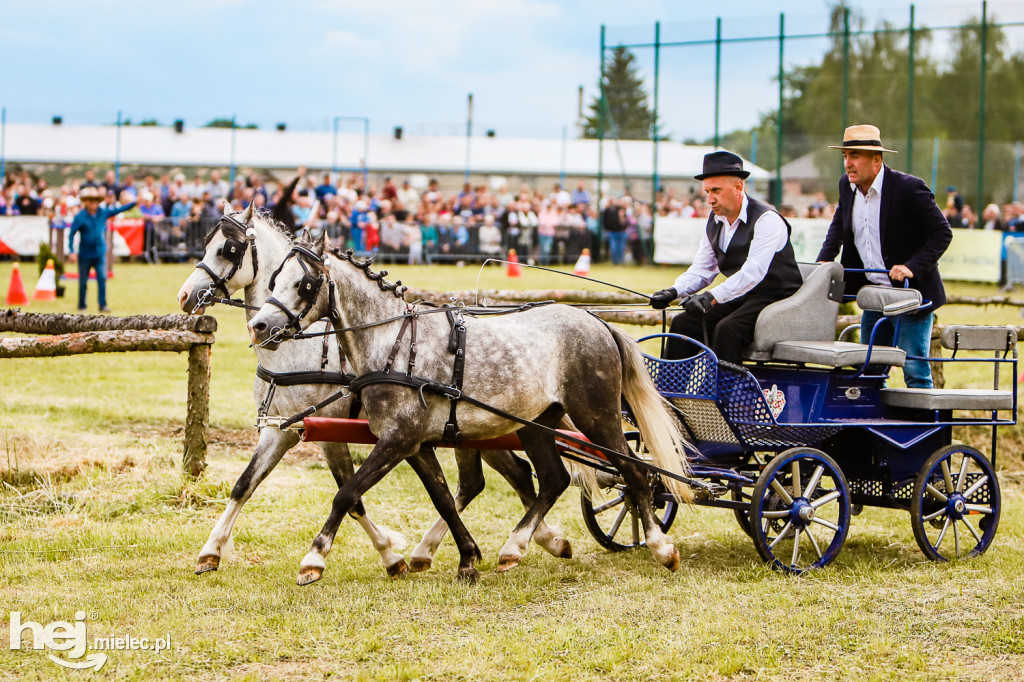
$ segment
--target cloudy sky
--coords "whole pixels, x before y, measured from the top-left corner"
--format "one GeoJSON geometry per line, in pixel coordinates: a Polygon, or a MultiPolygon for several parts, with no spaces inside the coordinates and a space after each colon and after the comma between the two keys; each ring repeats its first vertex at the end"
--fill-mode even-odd
{"type": "MultiPolygon", "coordinates": [[[[174,2],[47,0],[0,0],[0,101],[10,122],[46,122],[60,114],[67,124],[113,123],[119,110],[134,121],[184,119],[190,127],[235,114],[240,124],[255,123],[264,129],[285,121],[290,129],[327,130],[334,116],[369,117],[375,133],[400,125],[410,133],[465,133],[468,93],[474,94],[474,131],[493,129],[501,136],[557,137],[576,120],[578,86],[583,86],[588,105],[596,93],[601,25],[607,25],[607,43],[653,43],[655,22],[660,20],[662,42],[714,39],[715,17],[721,15],[725,38],[778,34],[780,12],[786,12],[786,34],[816,33],[826,29],[826,0],[704,2],[657,0],[378,0],[277,0],[178,0],[174,2]]],[[[658,96],[664,126],[674,139],[707,137],[713,133],[714,46],[706,45],[662,50],[658,96]]],[[[778,101],[773,79],[778,65],[778,41],[727,45],[723,50],[722,131],[748,126],[778,101]]],[[[954,24],[980,13],[981,3],[917,0],[917,24],[954,24]]],[[[906,25],[910,4],[879,0],[853,0],[872,28],[883,18],[906,25]]],[[[786,41],[786,61],[791,64],[809,61],[825,47],[821,39],[786,41]]],[[[990,0],[989,7],[1002,20],[1024,20],[1024,1],[990,0]]],[[[638,47],[635,51],[649,85],[653,80],[653,50],[638,47]]],[[[341,122],[342,129],[361,130],[361,124],[341,122]]]]}

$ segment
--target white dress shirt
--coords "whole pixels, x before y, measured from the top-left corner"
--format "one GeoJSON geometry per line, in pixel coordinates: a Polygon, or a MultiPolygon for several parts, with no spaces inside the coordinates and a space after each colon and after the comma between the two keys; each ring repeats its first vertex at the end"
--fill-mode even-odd
{"type": "MultiPolygon", "coordinates": [[[[866,269],[888,270],[882,256],[880,242],[880,207],[885,167],[883,165],[865,196],[853,182],[851,185],[854,195],[852,210],[852,225],[856,249],[866,269]]],[[[872,283],[890,286],[891,284],[887,274],[879,273],[866,273],[867,279],[872,283]]]]}
{"type": "MultiPolygon", "coordinates": [[[[785,223],[779,214],[773,211],[765,211],[753,226],[753,234],[747,257],[740,270],[710,291],[718,303],[724,303],[743,296],[762,281],[775,254],[787,245],[789,234],[785,223]]],[[[718,263],[705,231],[701,236],[693,264],[675,280],[674,288],[681,297],[701,290],[713,281],[720,271],[718,263]]],[[[723,225],[718,243],[722,251],[726,251],[741,222],[746,223],[749,200],[744,193],[740,211],[736,221],[730,225],[725,217],[715,215],[714,219],[723,225]]]]}

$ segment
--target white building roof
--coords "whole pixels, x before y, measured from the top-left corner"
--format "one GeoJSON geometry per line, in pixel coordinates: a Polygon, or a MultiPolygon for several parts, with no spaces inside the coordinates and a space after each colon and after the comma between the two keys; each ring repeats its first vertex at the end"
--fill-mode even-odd
{"type": "MultiPolygon", "coordinates": [[[[230,166],[232,161],[232,130],[220,128],[187,128],[179,134],[170,126],[121,126],[119,143],[117,126],[86,126],[26,124],[7,124],[4,132],[6,161],[37,163],[113,163],[119,158],[121,164],[185,166],[230,166]]],[[[330,132],[318,132],[236,129],[234,133],[234,165],[244,167],[270,168],[361,169],[366,141],[362,134],[340,133],[336,137],[330,132]]],[[[598,169],[599,141],[587,139],[569,139],[564,144],[558,139],[472,137],[469,143],[469,169],[476,174],[574,175],[595,176],[598,169]]],[[[405,135],[398,141],[391,135],[369,134],[367,162],[370,170],[417,173],[462,173],[467,166],[467,139],[463,136],[405,135]]],[[[653,144],[648,141],[604,141],[603,173],[608,176],[651,177],[653,164],[653,144]]],[[[701,170],[703,155],[715,149],[710,146],[689,146],[674,142],[658,143],[658,176],[666,178],[691,178],[701,170]]],[[[744,161],[754,180],[765,180],[772,177],[768,171],[744,161]]]]}

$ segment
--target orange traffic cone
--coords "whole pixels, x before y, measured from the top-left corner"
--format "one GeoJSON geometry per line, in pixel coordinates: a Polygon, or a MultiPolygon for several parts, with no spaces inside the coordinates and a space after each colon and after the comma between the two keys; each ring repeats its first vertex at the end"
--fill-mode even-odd
{"type": "Polygon", "coordinates": [[[35,288],[33,296],[33,300],[56,300],[56,278],[53,259],[48,259],[45,268],[41,274],[35,288]]]}
{"type": "Polygon", "coordinates": [[[575,265],[573,274],[576,275],[585,277],[589,275],[591,260],[590,252],[588,248],[584,248],[580,256],[575,265]]]}
{"type": "Polygon", "coordinates": [[[10,285],[6,298],[6,304],[9,306],[21,306],[28,305],[29,301],[20,273],[20,267],[18,262],[14,262],[12,270],[10,285]]]}
{"type": "Polygon", "coordinates": [[[507,277],[521,277],[521,269],[515,249],[510,249],[508,255],[508,261],[506,269],[506,273],[507,277]]]}

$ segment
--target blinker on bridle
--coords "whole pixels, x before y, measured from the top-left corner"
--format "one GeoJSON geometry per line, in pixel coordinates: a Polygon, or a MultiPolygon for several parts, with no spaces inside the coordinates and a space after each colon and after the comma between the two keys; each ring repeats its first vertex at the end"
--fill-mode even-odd
{"type": "Polygon", "coordinates": [[[329,297],[327,316],[336,326],[340,319],[335,305],[334,282],[322,273],[314,275],[307,266],[303,256],[328,269],[331,261],[328,256],[321,257],[306,247],[297,244],[292,246],[291,250],[271,277],[269,285],[271,295],[267,298],[266,303],[273,305],[282,311],[289,318],[286,327],[275,327],[269,337],[261,345],[282,341],[282,334],[293,335],[302,331],[301,320],[310,312],[318,297],[325,279],[328,281],[329,297]],[[306,306],[297,314],[280,301],[273,295],[277,277],[287,261],[295,256],[304,274],[298,284],[298,297],[306,306]]]}
{"type": "Polygon", "coordinates": [[[211,285],[199,293],[197,304],[192,313],[214,302],[213,296],[217,289],[222,291],[225,298],[229,298],[231,293],[227,291],[226,283],[233,278],[241,266],[246,251],[251,245],[254,279],[258,271],[258,262],[254,228],[243,224],[234,217],[235,213],[223,215],[218,224],[218,230],[222,221],[229,221],[242,230],[246,237],[244,242],[227,237],[218,251],[217,255],[230,263],[232,267],[227,274],[222,277],[200,259],[195,268],[205,271],[212,280],[211,285]]]}

